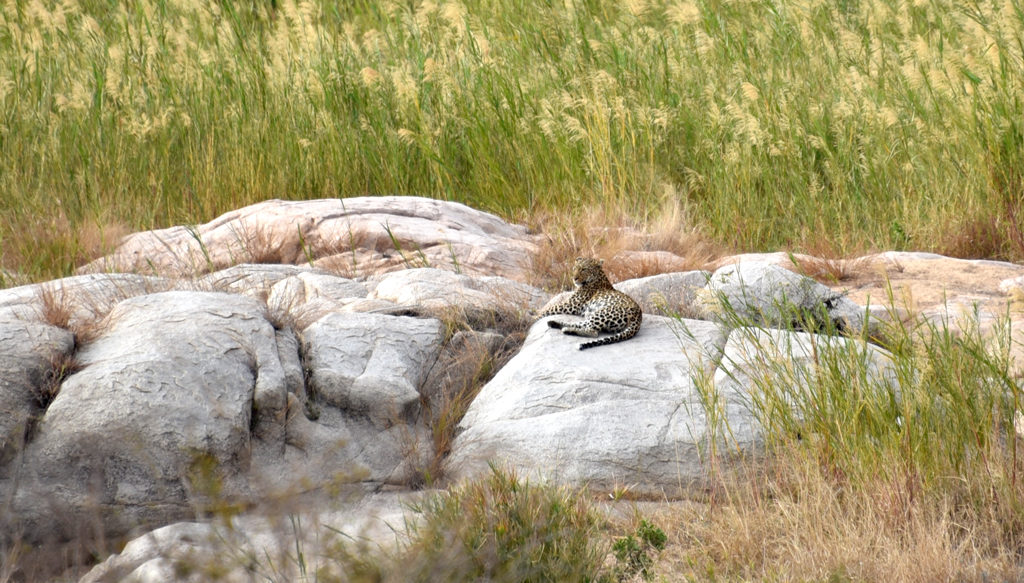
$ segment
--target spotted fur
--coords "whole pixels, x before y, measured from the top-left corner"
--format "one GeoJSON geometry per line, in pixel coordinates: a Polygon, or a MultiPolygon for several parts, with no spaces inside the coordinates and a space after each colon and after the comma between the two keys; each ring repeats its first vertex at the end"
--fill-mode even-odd
{"type": "Polygon", "coordinates": [[[583,316],[584,322],[572,324],[554,320],[547,321],[550,327],[560,329],[566,334],[591,337],[595,337],[604,332],[613,335],[578,345],[581,350],[626,340],[636,335],[642,323],[642,311],[638,304],[629,296],[614,289],[602,268],[603,261],[590,258],[578,258],[574,264],[573,278],[576,288],[568,298],[549,307],[541,312],[540,317],[562,314],[583,316]]]}

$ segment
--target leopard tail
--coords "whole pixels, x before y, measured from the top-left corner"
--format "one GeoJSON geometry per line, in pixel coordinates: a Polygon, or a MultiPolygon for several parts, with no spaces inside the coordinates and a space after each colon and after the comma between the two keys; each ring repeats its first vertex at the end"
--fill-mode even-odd
{"type": "Polygon", "coordinates": [[[633,324],[620,332],[600,339],[584,343],[579,345],[579,350],[583,350],[599,346],[615,343],[629,339],[636,335],[640,328],[642,317],[638,316],[633,324]]]}

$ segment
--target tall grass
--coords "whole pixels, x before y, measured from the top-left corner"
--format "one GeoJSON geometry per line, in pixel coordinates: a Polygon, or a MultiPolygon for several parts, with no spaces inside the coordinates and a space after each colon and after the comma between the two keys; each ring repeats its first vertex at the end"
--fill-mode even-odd
{"type": "Polygon", "coordinates": [[[946,490],[952,481],[983,481],[989,489],[997,484],[1012,486],[1010,501],[1021,505],[1018,469],[1020,458],[1013,419],[1024,398],[1019,369],[1013,369],[1009,354],[1013,340],[1007,319],[989,335],[982,335],[976,323],[962,325],[926,323],[916,329],[894,324],[886,342],[893,352],[884,352],[865,342],[820,336],[803,364],[763,357],[772,354],[800,353],[793,340],[762,334],[752,336],[762,359],[751,376],[753,412],[767,429],[770,444],[787,444],[800,439],[839,475],[853,483],[882,476],[906,488],[906,497],[931,489],[946,490]]]}
{"type": "Polygon", "coordinates": [[[801,248],[844,255],[871,248],[917,248],[1002,258],[1024,258],[1022,193],[1024,158],[1024,19],[1017,1],[865,1],[857,3],[689,0],[523,2],[519,0],[388,2],[269,2],[9,0],[0,7],[0,222],[4,266],[38,277],[62,274],[114,237],[107,227],[141,228],[204,221],[231,208],[271,197],[298,198],[404,193],[457,200],[522,221],[540,209],[571,222],[580,208],[600,208],[641,221],[655,220],[664,204],[683,205],[713,239],[738,249],[801,248]]]}
{"type": "Polygon", "coordinates": [[[1006,318],[990,334],[981,334],[977,324],[922,324],[916,328],[896,324],[886,335],[887,353],[862,340],[820,335],[812,344],[798,344],[802,336],[751,328],[734,331],[752,346],[751,360],[724,361],[739,366],[750,395],[746,404],[765,432],[766,456],[717,471],[705,516],[695,517],[684,509],[664,517],[691,538],[672,549],[667,571],[680,570],[693,580],[729,579],[915,581],[1020,579],[1024,531],[1024,455],[1021,427],[1015,425],[1024,392],[1020,371],[1009,357],[1015,341],[1006,318]]]}

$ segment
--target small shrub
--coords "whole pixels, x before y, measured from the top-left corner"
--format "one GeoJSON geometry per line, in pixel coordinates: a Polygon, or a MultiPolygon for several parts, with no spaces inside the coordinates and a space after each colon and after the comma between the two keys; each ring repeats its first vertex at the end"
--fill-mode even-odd
{"type": "Polygon", "coordinates": [[[643,519],[634,533],[620,538],[613,543],[612,547],[617,563],[614,572],[617,581],[629,580],[639,574],[645,581],[651,579],[651,569],[655,561],[654,554],[664,550],[668,537],[662,529],[643,519]]]}
{"type": "Polygon", "coordinates": [[[559,487],[532,484],[519,478],[515,473],[494,468],[486,478],[459,486],[426,501],[419,509],[423,514],[422,522],[412,528],[409,546],[397,561],[402,571],[386,580],[420,581],[565,582],[597,580],[607,551],[600,534],[601,521],[588,504],[586,494],[559,487]]]}
{"type": "Polygon", "coordinates": [[[118,294],[107,297],[70,290],[61,281],[42,285],[38,288],[36,309],[40,320],[50,325],[70,331],[74,337],[76,349],[100,336],[103,330],[103,319],[117,302],[129,296],[118,294]]]}
{"type": "Polygon", "coordinates": [[[798,273],[814,279],[826,285],[831,285],[852,279],[866,267],[864,258],[848,260],[807,256],[799,256],[790,254],[789,260],[796,266],[798,273]]]}

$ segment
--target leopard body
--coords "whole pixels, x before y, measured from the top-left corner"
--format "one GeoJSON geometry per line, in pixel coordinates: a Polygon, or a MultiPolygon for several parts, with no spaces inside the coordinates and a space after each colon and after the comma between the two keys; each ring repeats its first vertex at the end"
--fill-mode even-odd
{"type": "Polygon", "coordinates": [[[580,344],[578,349],[582,350],[627,340],[636,335],[642,323],[642,310],[634,299],[614,288],[602,268],[603,261],[589,258],[578,258],[574,264],[573,275],[575,289],[569,297],[543,310],[539,316],[544,317],[562,314],[580,316],[585,319],[579,323],[568,323],[553,319],[547,322],[550,327],[560,329],[566,334],[590,337],[595,337],[602,333],[612,333],[608,337],[580,344]]]}

